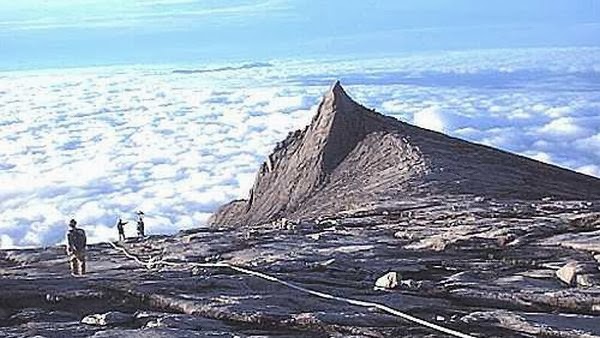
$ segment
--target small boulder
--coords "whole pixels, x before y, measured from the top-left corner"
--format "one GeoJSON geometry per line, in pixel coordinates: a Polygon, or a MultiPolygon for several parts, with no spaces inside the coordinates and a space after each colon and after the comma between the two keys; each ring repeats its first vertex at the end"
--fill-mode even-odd
{"type": "Polygon", "coordinates": [[[116,311],[112,311],[102,314],[93,314],[85,317],[80,321],[84,324],[92,325],[97,326],[108,326],[124,324],[129,323],[135,320],[135,317],[131,314],[124,313],[116,311]]]}
{"type": "Polygon", "coordinates": [[[394,233],[394,237],[399,239],[406,240],[414,240],[415,238],[415,236],[414,232],[409,231],[405,230],[401,230],[394,233]]]}
{"type": "Polygon", "coordinates": [[[393,289],[397,287],[398,285],[398,276],[397,272],[388,272],[388,273],[377,279],[375,283],[375,288],[386,289],[393,289]]]}
{"type": "Polygon", "coordinates": [[[138,311],[133,315],[136,323],[136,324],[141,326],[145,325],[149,322],[155,320],[160,317],[164,315],[164,313],[151,311],[138,311]]]}
{"type": "Polygon", "coordinates": [[[422,281],[418,281],[411,279],[405,279],[399,281],[399,286],[401,289],[408,290],[419,290],[423,287],[423,283],[422,281]]]}
{"type": "Polygon", "coordinates": [[[591,274],[577,274],[576,278],[576,282],[579,287],[592,287],[597,285],[598,283],[596,278],[595,275],[591,274]]]}
{"type": "Polygon", "coordinates": [[[590,287],[598,285],[598,269],[596,264],[587,262],[570,261],[556,272],[556,276],[562,281],[569,286],[590,287]]]}
{"type": "Polygon", "coordinates": [[[556,272],[556,276],[563,282],[570,286],[574,285],[576,281],[577,271],[577,262],[573,261],[571,261],[558,270],[556,272]]]}
{"type": "Polygon", "coordinates": [[[319,233],[314,233],[312,234],[308,234],[307,237],[312,239],[313,240],[319,240],[321,238],[321,234],[319,233]]]}

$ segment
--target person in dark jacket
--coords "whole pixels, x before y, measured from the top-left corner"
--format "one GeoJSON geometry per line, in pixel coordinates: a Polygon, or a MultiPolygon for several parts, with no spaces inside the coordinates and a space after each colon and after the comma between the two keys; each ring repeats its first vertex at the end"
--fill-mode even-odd
{"type": "Polygon", "coordinates": [[[143,219],[144,214],[142,211],[138,211],[137,214],[138,214],[137,227],[137,231],[138,237],[144,237],[145,235],[145,225],[143,219]]]}
{"type": "Polygon", "coordinates": [[[129,222],[123,222],[121,218],[119,218],[117,223],[116,225],[118,230],[119,238],[120,242],[122,240],[124,241],[126,238],[124,232],[124,225],[125,225],[129,222]]]}
{"type": "Polygon", "coordinates": [[[72,275],[84,275],[86,271],[86,250],[87,240],[85,232],[82,228],[77,228],[77,222],[72,218],[69,223],[69,229],[67,233],[67,239],[66,252],[69,258],[70,268],[72,275]]]}

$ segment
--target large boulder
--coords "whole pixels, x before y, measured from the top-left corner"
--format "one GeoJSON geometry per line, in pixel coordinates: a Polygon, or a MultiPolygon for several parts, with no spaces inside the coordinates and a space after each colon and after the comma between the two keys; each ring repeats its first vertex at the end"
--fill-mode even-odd
{"type": "Polygon", "coordinates": [[[577,271],[577,262],[573,261],[572,261],[570,262],[569,262],[558,270],[556,271],[556,275],[561,281],[570,286],[571,286],[575,285],[576,281],[577,271]]]}
{"type": "Polygon", "coordinates": [[[376,280],[375,284],[375,288],[378,289],[393,289],[397,287],[398,285],[398,273],[396,272],[388,272],[388,273],[382,276],[376,280]]]}

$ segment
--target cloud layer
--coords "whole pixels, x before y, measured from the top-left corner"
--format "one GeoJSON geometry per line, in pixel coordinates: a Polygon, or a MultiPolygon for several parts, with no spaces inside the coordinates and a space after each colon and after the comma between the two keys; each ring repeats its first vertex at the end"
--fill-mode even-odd
{"type": "MultiPolygon", "coordinates": [[[[147,233],[171,233],[184,228],[202,226],[217,206],[231,199],[245,197],[260,164],[276,143],[289,132],[307,125],[321,96],[334,79],[340,78],[352,96],[365,105],[408,122],[470,140],[501,148],[592,175],[600,176],[600,51],[592,47],[567,49],[497,50],[412,55],[400,58],[352,60],[273,61],[268,64],[140,66],[0,73],[0,247],[51,245],[62,241],[67,220],[73,216],[83,225],[92,242],[117,238],[114,223],[119,216],[132,220],[137,209],[147,212],[147,233]]],[[[133,222],[125,226],[129,236],[134,234],[133,222]]]]}

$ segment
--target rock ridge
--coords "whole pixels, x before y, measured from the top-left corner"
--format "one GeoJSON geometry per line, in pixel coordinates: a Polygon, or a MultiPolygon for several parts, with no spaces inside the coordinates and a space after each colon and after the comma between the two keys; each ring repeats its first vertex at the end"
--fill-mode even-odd
{"type": "Polygon", "coordinates": [[[310,124],[303,129],[291,132],[286,139],[279,143],[260,168],[247,200],[237,200],[223,206],[208,220],[211,225],[248,225],[259,224],[283,218],[294,219],[309,219],[377,204],[383,201],[401,201],[421,196],[483,196],[503,199],[538,199],[549,197],[568,199],[600,199],[600,179],[536,161],[519,155],[462,140],[411,125],[362,106],[350,97],[337,80],[325,94],[310,124]]]}

